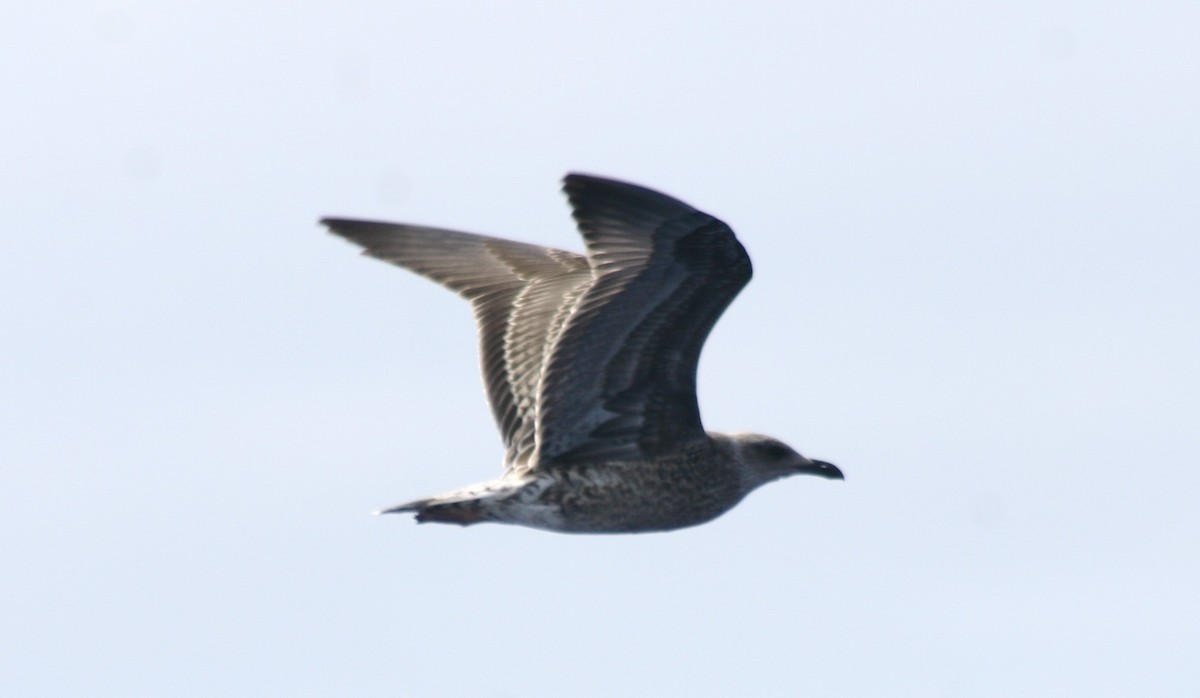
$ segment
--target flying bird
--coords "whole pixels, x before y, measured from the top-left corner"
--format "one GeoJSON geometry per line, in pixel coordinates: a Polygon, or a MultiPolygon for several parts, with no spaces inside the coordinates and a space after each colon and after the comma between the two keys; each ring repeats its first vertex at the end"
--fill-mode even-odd
{"type": "Polygon", "coordinates": [[[696,372],[702,346],[717,319],[753,275],[750,259],[730,228],[720,220],[667,195],[629,183],[580,174],[568,174],[563,187],[586,247],[586,255],[491,237],[422,226],[340,218],[321,219],[331,232],[363,247],[364,254],[410,270],[451,289],[471,303],[479,328],[481,361],[488,399],[505,447],[504,474],[494,480],[389,508],[379,513],[414,512],[417,521],[468,525],[483,522],[507,523],[561,532],[598,533],[665,531],[704,523],[728,511],[759,485],[798,473],[842,480],[842,472],[831,463],[807,458],[775,438],[755,433],[713,433],[703,428],[696,396],[696,372]]]}

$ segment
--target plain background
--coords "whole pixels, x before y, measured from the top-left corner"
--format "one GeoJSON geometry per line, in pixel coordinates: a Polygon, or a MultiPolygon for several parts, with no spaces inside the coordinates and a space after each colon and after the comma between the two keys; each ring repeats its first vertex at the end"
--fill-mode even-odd
{"type": "Polygon", "coordinates": [[[0,179],[5,215],[0,261],[0,551],[0,692],[7,696],[1014,696],[1200,696],[1200,370],[1200,7],[1194,2],[428,2],[115,2],[8,3],[0,13],[0,179]],[[476,369],[474,329],[467,304],[422,279],[360,256],[315,225],[319,215],[374,217],[452,227],[580,250],[557,181],[569,169],[620,177],[665,190],[731,223],[755,260],[756,277],[718,326],[701,361],[700,402],[709,429],[766,431],[845,470],[845,483],[797,477],[762,489],[715,523],[669,534],[583,538],[508,527],[416,527],[408,517],[370,517],[372,509],[494,477],[502,455],[476,369]]]}

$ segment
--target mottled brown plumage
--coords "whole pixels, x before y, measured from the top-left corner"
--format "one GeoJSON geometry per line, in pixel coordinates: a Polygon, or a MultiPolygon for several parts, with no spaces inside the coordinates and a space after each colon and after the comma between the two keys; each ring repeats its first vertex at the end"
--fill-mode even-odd
{"type": "Polygon", "coordinates": [[[469,524],[488,520],[567,532],[626,532],[669,529],[702,523],[726,511],[758,485],[789,474],[806,473],[842,478],[836,466],[804,457],[774,439],[756,434],[707,434],[702,426],[695,394],[696,368],[703,343],[719,316],[751,277],[751,262],[730,228],[720,221],[662,193],[622,182],[572,173],[563,183],[587,249],[588,256],[494,238],[419,226],[330,218],[321,221],[333,232],[362,246],[367,254],[411,270],[454,290],[472,303],[480,329],[481,361],[490,404],[506,446],[505,473],[500,479],[385,510],[417,512],[417,520],[469,524]]]}

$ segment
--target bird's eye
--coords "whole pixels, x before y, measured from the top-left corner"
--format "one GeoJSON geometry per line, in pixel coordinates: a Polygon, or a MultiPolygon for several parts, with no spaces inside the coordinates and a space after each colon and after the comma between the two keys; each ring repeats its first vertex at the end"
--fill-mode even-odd
{"type": "Polygon", "coordinates": [[[783,444],[775,442],[763,444],[761,448],[766,457],[777,460],[791,455],[791,449],[783,444]]]}

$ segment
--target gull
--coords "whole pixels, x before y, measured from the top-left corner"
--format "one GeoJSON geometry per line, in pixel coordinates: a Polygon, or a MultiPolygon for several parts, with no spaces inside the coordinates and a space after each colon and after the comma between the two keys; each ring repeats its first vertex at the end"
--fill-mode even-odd
{"type": "Polygon", "coordinates": [[[789,475],[806,474],[841,480],[844,474],[831,463],[808,458],[776,439],[759,433],[708,433],[702,425],[696,394],[696,372],[702,346],[719,316],[752,277],[751,260],[728,225],[666,194],[625,182],[581,174],[568,174],[563,185],[586,248],[586,255],[486,236],[415,225],[340,218],[321,219],[331,232],[362,247],[364,254],[421,274],[470,301],[479,329],[481,362],[487,396],[505,447],[503,475],[497,479],[385,509],[379,513],[414,512],[417,521],[469,525],[482,522],[506,523],[565,533],[609,533],[663,531],[706,523],[732,508],[756,487],[789,475]]]}

